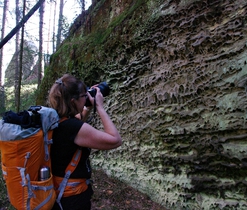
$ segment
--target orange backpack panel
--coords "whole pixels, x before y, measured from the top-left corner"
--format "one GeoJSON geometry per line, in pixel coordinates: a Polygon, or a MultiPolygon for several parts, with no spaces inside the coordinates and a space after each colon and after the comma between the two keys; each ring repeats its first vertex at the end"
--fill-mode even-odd
{"type": "MultiPolygon", "coordinates": [[[[51,209],[54,203],[56,198],[56,194],[54,190],[52,178],[52,173],[50,179],[43,181],[39,181],[39,171],[42,166],[52,166],[50,161],[45,161],[44,138],[43,130],[39,130],[37,133],[25,139],[16,140],[12,141],[0,141],[0,145],[3,175],[7,185],[8,193],[9,198],[12,205],[19,210],[24,209],[45,209],[43,210],[51,209]],[[44,204],[48,199],[51,200],[44,205],[44,204]]],[[[48,139],[52,139],[52,129],[48,133],[48,139]]],[[[48,149],[50,149],[50,145],[48,145],[48,149]]]]}
{"type": "MultiPolygon", "coordinates": [[[[38,107],[38,111],[41,113],[42,125],[42,129],[34,127],[25,129],[18,125],[1,121],[0,122],[0,139],[1,161],[3,174],[6,184],[10,201],[15,208],[19,210],[47,210],[51,209],[56,200],[62,210],[61,198],[78,194],[84,191],[88,188],[89,180],[83,179],[70,179],[70,175],[75,169],[80,160],[82,151],[78,148],[66,169],[64,177],[53,177],[51,170],[50,173],[50,177],[42,182],[39,176],[40,169],[45,166],[51,168],[51,161],[49,156],[50,152],[50,146],[52,142],[52,137],[53,129],[58,126],[59,118],[55,110],[44,107],[38,107]]],[[[60,122],[67,119],[63,118],[60,122]]]]}

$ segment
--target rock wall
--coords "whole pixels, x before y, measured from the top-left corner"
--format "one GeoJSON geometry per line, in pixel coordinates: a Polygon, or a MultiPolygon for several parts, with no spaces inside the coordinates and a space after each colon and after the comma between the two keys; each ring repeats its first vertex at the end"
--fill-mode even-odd
{"type": "MultiPolygon", "coordinates": [[[[44,103],[47,92],[53,82],[66,71],[83,78],[88,85],[105,80],[111,85],[111,94],[106,99],[106,109],[120,130],[123,140],[122,147],[112,151],[94,151],[92,159],[93,165],[104,169],[108,174],[118,178],[145,193],[165,207],[171,209],[247,209],[246,199],[247,149],[247,97],[246,93],[247,81],[247,0],[178,0],[174,1],[146,0],[103,0],[94,2],[93,6],[76,20],[69,37],[52,57],[50,67],[46,72],[38,102],[44,103]]],[[[98,117],[94,125],[101,128],[98,117]]]]}
{"type": "MultiPolygon", "coordinates": [[[[37,62],[38,58],[37,53],[38,50],[34,43],[28,41],[24,41],[23,54],[22,76],[22,84],[26,84],[37,83],[38,79],[38,71],[37,62]]],[[[19,63],[19,59],[20,53],[15,52],[6,70],[5,77],[5,86],[7,87],[14,86],[15,80],[16,60],[17,55],[18,57],[18,61],[19,63]]]]}

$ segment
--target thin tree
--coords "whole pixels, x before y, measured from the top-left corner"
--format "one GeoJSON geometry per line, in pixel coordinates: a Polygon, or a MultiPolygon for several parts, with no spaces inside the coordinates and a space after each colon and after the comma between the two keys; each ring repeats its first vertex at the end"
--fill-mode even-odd
{"type": "MultiPolygon", "coordinates": [[[[22,69],[23,57],[24,41],[24,34],[25,30],[24,32],[25,27],[24,27],[25,25],[22,26],[21,36],[20,53],[20,57],[19,74],[18,80],[17,97],[17,106],[16,104],[17,112],[21,111],[20,110],[20,93],[21,89],[22,73],[22,69]]],[[[27,0],[23,0],[23,12],[22,10],[23,17],[25,17],[26,1],[27,0]]]]}
{"type": "Polygon", "coordinates": [[[49,16],[48,28],[47,41],[47,45],[46,50],[47,50],[44,56],[44,67],[45,69],[48,63],[49,58],[50,40],[51,28],[52,14],[54,13],[52,13],[54,9],[53,8],[53,0],[50,0],[50,4],[48,5],[50,5],[49,16]]]}
{"type": "Polygon", "coordinates": [[[52,44],[53,48],[53,53],[54,53],[56,49],[55,42],[55,35],[56,21],[56,13],[57,9],[56,11],[57,4],[56,0],[54,3],[55,3],[54,9],[55,7],[54,11],[54,14],[53,21],[54,19],[53,24],[53,39],[52,37],[53,40],[52,44]]]}
{"type": "Polygon", "coordinates": [[[59,16],[58,20],[58,24],[57,37],[56,49],[58,49],[58,48],[61,43],[62,28],[63,20],[63,12],[64,4],[64,0],[60,0],[59,16]]]}
{"type": "MultiPolygon", "coordinates": [[[[1,41],[4,38],[5,34],[5,27],[7,12],[9,4],[9,0],[4,0],[3,14],[2,21],[2,26],[1,41]]],[[[3,48],[1,48],[0,53],[0,88],[2,85],[2,65],[3,61],[2,63],[3,59],[3,48]]]]}
{"type": "Polygon", "coordinates": [[[40,15],[39,18],[40,16],[39,31],[39,51],[38,68],[38,87],[39,87],[41,83],[42,73],[42,64],[43,52],[42,54],[43,50],[43,27],[44,15],[44,11],[45,3],[42,3],[39,10],[40,15]]]}
{"type": "MultiPolygon", "coordinates": [[[[19,68],[20,64],[19,66],[19,56],[18,58],[20,46],[18,45],[20,45],[20,41],[19,36],[20,36],[19,29],[16,33],[15,48],[15,72],[14,79],[15,77],[14,81],[15,93],[15,104],[17,107],[18,101],[18,82],[19,68]]],[[[16,0],[16,5],[15,9],[16,17],[16,25],[18,24],[21,18],[20,12],[19,1],[20,0],[16,0]]]]}
{"type": "MultiPolygon", "coordinates": [[[[2,75],[3,59],[3,48],[1,48],[0,53],[0,115],[3,111],[4,113],[5,107],[5,94],[4,87],[2,81],[2,75]]],[[[3,39],[5,34],[5,26],[7,13],[9,2],[9,0],[5,0],[4,3],[3,11],[2,24],[2,28],[1,39],[3,39]]]]}
{"type": "Polygon", "coordinates": [[[85,12],[85,0],[77,0],[77,1],[79,4],[83,12],[84,10],[85,12]]]}

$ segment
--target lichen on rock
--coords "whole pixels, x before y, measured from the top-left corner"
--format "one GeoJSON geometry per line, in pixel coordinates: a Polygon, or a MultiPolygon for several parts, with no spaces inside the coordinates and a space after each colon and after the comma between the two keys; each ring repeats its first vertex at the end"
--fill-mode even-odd
{"type": "MultiPolygon", "coordinates": [[[[124,144],[118,149],[111,151],[94,152],[92,160],[94,167],[100,167],[109,174],[118,178],[145,193],[165,207],[171,209],[246,209],[247,137],[246,115],[247,101],[246,91],[247,85],[247,4],[246,0],[213,0],[168,1],[152,0],[137,1],[129,0],[115,1],[105,0],[95,2],[89,10],[77,20],[79,24],[52,57],[50,67],[47,71],[42,84],[42,91],[39,97],[39,102],[44,103],[49,87],[62,73],[69,72],[82,78],[89,85],[107,80],[111,87],[111,94],[105,99],[107,111],[120,131],[124,144]]],[[[100,121],[97,117],[94,126],[101,128],[100,121]]]]}

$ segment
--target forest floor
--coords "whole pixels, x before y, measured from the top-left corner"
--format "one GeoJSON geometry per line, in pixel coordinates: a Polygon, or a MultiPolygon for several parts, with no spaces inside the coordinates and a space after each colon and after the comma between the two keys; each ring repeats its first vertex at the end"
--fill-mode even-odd
{"type": "MultiPolygon", "coordinates": [[[[92,175],[94,183],[93,185],[94,193],[92,201],[92,210],[165,210],[165,208],[151,200],[148,196],[140,192],[120,181],[116,179],[108,177],[103,171],[98,170],[94,170],[92,175]]],[[[15,210],[9,203],[7,199],[6,192],[3,188],[4,183],[1,176],[0,179],[0,210],[15,210]]]]}
{"type": "Polygon", "coordinates": [[[109,177],[103,172],[98,170],[99,171],[94,171],[93,175],[94,185],[93,183],[94,195],[92,201],[92,210],[166,210],[165,208],[158,204],[154,202],[146,195],[140,192],[120,181],[109,177]]]}

